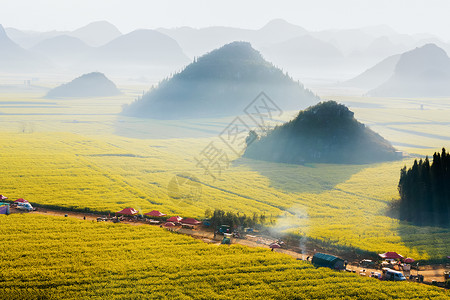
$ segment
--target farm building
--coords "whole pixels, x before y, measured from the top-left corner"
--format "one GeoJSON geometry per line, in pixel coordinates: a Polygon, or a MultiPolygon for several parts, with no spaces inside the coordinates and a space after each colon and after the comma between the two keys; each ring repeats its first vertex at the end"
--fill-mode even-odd
{"type": "Polygon", "coordinates": [[[330,255],[321,253],[316,253],[313,257],[311,262],[315,265],[323,267],[327,267],[340,270],[345,269],[344,262],[344,260],[335,256],[330,255]]]}

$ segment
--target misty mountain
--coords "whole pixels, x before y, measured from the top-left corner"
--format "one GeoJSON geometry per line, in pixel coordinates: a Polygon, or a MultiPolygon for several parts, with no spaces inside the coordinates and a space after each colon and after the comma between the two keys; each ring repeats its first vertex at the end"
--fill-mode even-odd
{"type": "Polygon", "coordinates": [[[164,66],[179,67],[189,62],[189,60],[175,40],[157,31],[153,30],[140,29],[121,36],[100,47],[94,49],[89,55],[86,60],[90,66],[100,67],[112,67],[116,66],[121,67],[125,66],[132,67],[143,67],[164,66]]]}
{"type": "Polygon", "coordinates": [[[167,119],[226,116],[243,114],[244,109],[262,90],[283,110],[303,108],[318,101],[317,97],[299,83],[294,81],[279,69],[263,59],[259,52],[253,49],[248,42],[233,42],[200,57],[183,70],[172,77],[161,82],[158,86],[124,109],[123,114],[131,116],[167,119]]]}
{"type": "Polygon", "coordinates": [[[368,47],[362,50],[352,53],[352,56],[357,57],[357,56],[362,57],[381,59],[390,56],[398,54],[398,53],[402,53],[411,48],[403,44],[395,42],[394,43],[392,38],[386,36],[382,36],[373,40],[368,47]]]}
{"type": "Polygon", "coordinates": [[[24,31],[13,28],[5,28],[7,35],[16,43],[20,46],[25,49],[29,49],[45,39],[49,39],[57,36],[66,34],[69,32],[57,31],[42,32],[32,31],[24,31]]]}
{"type": "Polygon", "coordinates": [[[366,89],[371,89],[376,87],[388,80],[394,73],[395,68],[402,54],[396,54],[398,55],[393,55],[383,60],[377,64],[356,77],[349,80],[343,83],[342,85],[366,89]]]}
{"type": "Polygon", "coordinates": [[[117,38],[123,34],[112,24],[106,21],[96,21],[98,22],[93,22],[70,33],[68,35],[75,37],[83,41],[87,44],[96,47],[101,46],[117,38]]]}
{"type": "Polygon", "coordinates": [[[211,27],[196,29],[189,27],[184,27],[172,29],[166,29],[160,28],[159,31],[171,37],[177,41],[185,52],[191,57],[199,56],[207,52],[237,40],[246,41],[251,40],[252,30],[228,27],[220,26],[211,27]]]}
{"type": "Polygon", "coordinates": [[[7,35],[1,24],[0,27],[0,71],[17,72],[30,72],[41,70],[44,68],[48,68],[49,66],[43,59],[24,49],[11,40],[7,35]]]}
{"type": "Polygon", "coordinates": [[[254,36],[252,40],[253,43],[257,43],[258,45],[262,45],[270,43],[278,43],[292,39],[296,37],[302,36],[308,34],[308,31],[302,27],[290,23],[282,19],[274,19],[269,22],[264,26],[258,30],[256,30],[254,36]]]}
{"type": "Polygon", "coordinates": [[[413,97],[429,97],[450,96],[450,59],[445,51],[434,44],[428,44],[421,47],[402,54],[396,66],[392,77],[378,87],[368,93],[373,96],[413,97]]]}
{"type": "Polygon", "coordinates": [[[375,38],[372,34],[369,34],[360,29],[343,29],[339,30],[327,30],[311,33],[312,36],[325,42],[330,43],[338,49],[345,55],[349,55],[355,52],[366,48],[372,43],[375,38]]]}
{"type": "Polygon", "coordinates": [[[192,57],[200,55],[234,41],[247,41],[259,48],[270,44],[277,43],[299,36],[307,34],[306,30],[299,26],[291,24],[281,19],[276,19],[269,22],[261,28],[256,30],[220,26],[216,26],[197,29],[185,27],[171,29],[159,28],[157,30],[175,39],[187,54],[192,57]]]}
{"type": "Polygon", "coordinates": [[[359,29],[363,32],[367,34],[371,35],[375,37],[390,36],[396,35],[398,34],[393,28],[389,26],[384,24],[379,24],[381,25],[375,25],[365,26],[359,29]]]}
{"type": "Polygon", "coordinates": [[[296,37],[261,49],[261,53],[268,59],[277,65],[282,65],[300,68],[305,67],[329,66],[330,64],[334,64],[344,58],[343,54],[334,46],[332,44],[324,42],[309,35],[305,35],[296,37]]]}
{"type": "Polygon", "coordinates": [[[120,92],[117,88],[116,85],[103,74],[98,72],[94,72],[87,74],[85,74],[75,79],[68,83],[59,86],[49,91],[45,97],[48,98],[64,98],[75,97],[79,98],[90,97],[101,97],[114,96],[120,94],[120,92]]]}
{"type": "Polygon", "coordinates": [[[355,119],[353,113],[345,106],[334,101],[322,102],[303,111],[300,111],[296,118],[280,126],[276,127],[266,135],[261,137],[250,135],[247,139],[248,145],[243,157],[275,162],[300,164],[310,162],[318,163],[361,164],[392,160],[397,158],[395,150],[389,142],[366,126],[355,119]]]}
{"type": "Polygon", "coordinates": [[[79,39],[71,36],[65,35],[58,36],[47,39],[40,42],[29,50],[40,54],[44,56],[50,60],[60,65],[65,65],[74,63],[78,61],[93,49],[85,43],[79,39]]]}
{"type": "Polygon", "coordinates": [[[88,45],[95,47],[103,45],[112,40],[120,36],[121,32],[116,27],[110,23],[105,21],[91,22],[87,25],[73,31],[50,31],[46,32],[28,31],[24,31],[13,28],[6,28],[6,32],[11,39],[25,49],[30,49],[43,41],[49,39],[64,35],[74,37],[79,39],[88,45]]]}

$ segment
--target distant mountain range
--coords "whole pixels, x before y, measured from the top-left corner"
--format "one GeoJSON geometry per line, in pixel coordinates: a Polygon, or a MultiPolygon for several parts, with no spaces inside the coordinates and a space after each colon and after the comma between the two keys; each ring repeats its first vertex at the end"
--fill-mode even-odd
{"type": "Polygon", "coordinates": [[[445,51],[433,44],[428,44],[424,46],[402,54],[397,63],[393,75],[385,82],[373,90],[369,91],[369,95],[376,96],[413,97],[433,97],[450,96],[450,59],[445,51]]]}
{"type": "Polygon", "coordinates": [[[7,35],[1,24],[0,27],[0,71],[15,72],[26,72],[43,71],[50,67],[50,64],[41,57],[29,51],[24,49],[11,40],[7,35]]]}
{"type": "Polygon", "coordinates": [[[259,52],[253,49],[248,42],[233,42],[200,57],[194,62],[187,66],[184,70],[170,78],[163,81],[156,87],[124,109],[123,114],[133,116],[150,118],[173,119],[207,117],[212,117],[242,114],[245,107],[262,91],[266,92],[281,109],[300,109],[319,101],[315,95],[268,62],[263,59],[259,52]]]}
{"type": "Polygon", "coordinates": [[[339,62],[344,59],[344,55],[333,45],[313,37],[310,35],[303,35],[298,37],[297,37],[262,48],[261,51],[265,58],[271,61],[277,65],[294,65],[298,67],[310,67],[327,66],[339,62]]]}
{"type": "Polygon", "coordinates": [[[106,64],[116,64],[122,66],[157,66],[178,67],[189,63],[190,61],[176,41],[166,35],[154,30],[140,29],[121,36],[100,47],[93,49],[86,59],[90,65],[98,66],[102,67],[106,64]]]}
{"type": "Polygon", "coordinates": [[[199,56],[205,53],[229,43],[236,41],[245,41],[249,42],[257,48],[271,44],[285,41],[309,33],[305,29],[299,26],[291,24],[281,19],[276,19],[269,22],[261,28],[256,30],[217,26],[198,29],[188,27],[184,27],[171,29],[159,28],[157,30],[175,39],[187,54],[191,57],[199,56]]]}
{"type": "MultiPolygon", "coordinates": [[[[139,75],[161,71],[166,74],[171,71],[179,69],[189,63],[190,59],[185,55],[177,42],[168,36],[154,30],[140,29],[123,35],[111,24],[107,22],[95,22],[72,32],[51,32],[47,33],[21,32],[10,28],[9,32],[24,44],[33,45],[27,50],[23,49],[8,38],[5,31],[0,32],[5,45],[14,44],[17,50],[7,50],[13,46],[4,47],[3,52],[14,53],[15,58],[7,60],[15,66],[19,63],[30,66],[27,59],[19,58],[19,55],[38,58],[52,64],[56,67],[63,67],[65,71],[77,72],[95,69],[123,75],[139,75]]],[[[3,68],[0,64],[0,72],[3,68]]]]}
{"type": "Polygon", "coordinates": [[[450,96],[450,59],[445,51],[434,44],[427,44],[423,46],[404,53],[388,57],[373,67],[369,69],[360,75],[344,83],[344,85],[369,89],[368,94],[374,96],[413,97],[429,97],[450,96]]]}
{"type": "Polygon", "coordinates": [[[23,31],[12,28],[6,28],[7,35],[22,47],[28,49],[47,39],[50,39],[55,37],[64,35],[74,37],[79,39],[90,46],[97,47],[103,45],[123,34],[114,25],[106,21],[96,21],[73,31],[51,31],[47,32],[23,31]]]}
{"type": "Polygon", "coordinates": [[[93,22],[72,32],[68,33],[68,35],[79,39],[88,45],[95,47],[101,46],[121,36],[122,34],[114,25],[108,22],[104,21],[96,21],[98,22],[93,22]]]}
{"type": "Polygon", "coordinates": [[[49,91],[45,97],[48,98],[74,98],[97,97],[101,97],[114,96],[120,94],[120,92],[112,81],[107,78],[104,74],[97,72],[93,72],[91,73],[85,74],[75,79],[68,83],[59,86],[49,91]]]}
{"type": "Polygon", "coordinates": [[[364,72],[354,78],[347,81],[342,84],[348,86],[356,87],[364,89],[371,89],[376,87],[380,85],[389,79],[394,73],[395,68],[402,54],[400,54],[390,56],[364,72]]]}
{"type": "Polygon", "coordinates": [[[311,162],[318,163],[361,164],[393,160],[398,159],[396,151],[388,141],[356,120],[353,113],[345,106],[332,101],[322,102],[303,111],[300,111],[296,118],[280,126],[276,127],[265,136],[259,137],[253,132],[247,139],[248,145],[245,152],[244,157],[273,162],[301,164],[311,162]]]}
{"type": "Polygon", "coordinates": [[[250,42],[266,59],[299,78],[314,78],[342,80],[342,76],[349,74],[356,74],[386,57],[397,54],[427,43],[434,43],[445,50],[450,50],[450,46],[431,34],[411,35],[399,34],[387,26],[375,26],[353,29],[310,31],[281,19],[275,19],[258,29],[247,29],[218,26],[197,29],[189,27],[174,28],[140,29],[123,35],[114,25],[105,21],[94,22],[73,31],[52,31],[46,32],[24,31],[6,27],[6,34],[18,45],[47,63],[51,62],[55,68],[61,67],[61,71],[77,74],[95,69],[118,75],[145,76],[160,78],[181,69],[195,58],[231,42],[238,41],[250,42]]]}
{"type": "Polygon", "coordinates": [[[88,46],[85,42],[75,37],[66,35],[59,35],[42,41],[30,49],[32,52],[37,53],[58,64],[62,66],[69,66],[80,61],[91,51],[92,51],[92,47],[88,46]]]}

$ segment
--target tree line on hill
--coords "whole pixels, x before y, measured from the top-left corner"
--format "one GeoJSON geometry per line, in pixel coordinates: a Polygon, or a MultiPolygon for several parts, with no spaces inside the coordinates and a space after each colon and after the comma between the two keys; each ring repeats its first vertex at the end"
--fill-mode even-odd
{"type": "Polygon", "coordinates": [[[398,187],[400,195],[398,206],[401,220],[406,220],[421,225],[429,225],[450,226],[450,154],[443,148],[441,153],[435,152],[433,156],[433,160],[431,164],[428,158],[416,160],[411,168],[407,169],[406,166],[402,168],[398,187]]]}

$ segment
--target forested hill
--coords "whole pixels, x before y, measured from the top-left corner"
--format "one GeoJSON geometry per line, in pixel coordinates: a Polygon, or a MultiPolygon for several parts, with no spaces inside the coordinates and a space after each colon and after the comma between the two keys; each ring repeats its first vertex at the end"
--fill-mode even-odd
{"type": "Polygon", "coordinates": [[[401,170],[401,174],[399,182],[400,202],[399,208],[400,218],[417,224],[426,225],[431,225],[450,226],[450,154],[443,148],[441,153],[434,153],[431,166],[428,158],[416,160],[411,168],[407,169],[406,166],[401,170]]]}
{"type": "Polygon", "coordinates": [[[394,160],[398,157],[396,151],[388,141],[355,119],[353,113],[345,106],[334,101],[327,101],[318,104],[300,112],[296,118],[282,125],[275,128],[265,136],[253,138],[249,135],[247,148],[244,154],[245,157],[261,160],[277,162],[298,164],[309,162],[348,164],[357,164],[394,160]]]}
{"type": "Polygon", "coordinates": [[[120,94],[120,92],[117,88],[115,84],[110,80],[102,73],[96,72],[85,74],[75,79],[68,83],[59,86],[51,90],[47,93],[46,98],[56,98],[79,97],[101,97],[112,96],[120,94]]]}
{"type": "Polygon", "coordinates": [[[259,52],[253,49],[248,42],[233,42],[200,57],[179,73],[168,79],[164,80],[156,87],[130,105],[124,108],[123,114],[131,116],[166,119],[213,117],[242,114],[244,109],[260,92],[264,91],[282,110],[293,109],[301,109],[318,102],[318,98],[301,84],[295,81],[282,71],[263,59],[259,52]]]}

